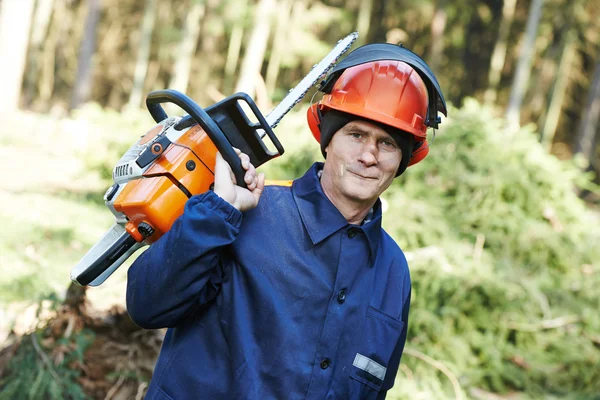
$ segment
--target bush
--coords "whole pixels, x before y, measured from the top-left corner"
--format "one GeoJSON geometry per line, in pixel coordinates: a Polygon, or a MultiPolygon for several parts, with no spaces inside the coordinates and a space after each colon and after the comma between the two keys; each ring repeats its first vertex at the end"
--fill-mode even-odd
{"type": "MultiPolygon", "coordinates": [[[[501,122],[473,100],[468,100],[463,108],[450,110],[451,119],[436,137],[429,156],[395,182],[386,195],[389,207],[384,218],[387,228],[409,254],[413,283],[413,298],[408,347],[413,347],[449,366],[465,387],[486,389],[495,392],[524,391],[535,397],[545,394],[563,395],[576,393],[591,395],[600,391],[600,357],[599,316],[590,310],[597,310],[600,305],[595,289],[600,282],[600,232],[598,221],[575,194],[575,183],[582,175],[575,167],[545,152],[531,127],[525,127],[513,136],[504,135],[501,122]],[[429,257],[422,257],[420,248],[433,246],[438,251],[429,257]]],[[[421,361],[405,356],[404,361],[409,368],[447,380],[441,374],[423,366],[421,361]]]]}

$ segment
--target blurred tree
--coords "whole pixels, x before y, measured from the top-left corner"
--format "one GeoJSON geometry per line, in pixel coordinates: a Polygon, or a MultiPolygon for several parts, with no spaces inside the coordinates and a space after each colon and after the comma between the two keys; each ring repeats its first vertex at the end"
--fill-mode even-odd
{"type": "Polygon", "coordinates": [[[18,108],[27,53],[30,28],[34,6],[34,0],[5,1],[0,2],[0,54],[4,56],[9,55],[10,59],[0,63],[0,84],[3,93],[0,97],[0,111],[11,111],[18,108]]]}
{"type": "Polygon", "coordinates": [[[502,13],[498,35],[498,38],[495,44],[491,59],[488,78],[488,87],[484,95],[485,103],[491,105],[496,102],[498,85],[499,85],[502,71],[505,63],[509,36],[516,6],[516,0],[504,0],[503,4],[502,13]]]}
{"type": "MultiPolygon", "coordinates": [[[[520,118],[524,121],[532,121],[537,118],[540,127],[547,116],[546,111],[546,107],[549,100],[549,94],[553,85],[561,58],[564,47],[564,35],[565,31],[564,26],[561,22],[555,23],[546,23],[542,22],[539,29],[538,40],[536,40],[536,50],[537,56],[532,61],[532,72],[529,87],[536,90],[528,90],[524,96],[522,111],[520,118]]],[[[546,10],[549,14],[552,11],[547,8],[546,10]]]]}
{"type": "Polygon", "coordinates": [[[192,61],[198,42],[200,34],[201,22],[205,14],[205,4],[204,0],[191,0],[188,7],[185,10],[185,16],[182,36],[175,54],[175,62],[172,75],[168,85],[170,89],[180,90],[178,91],[186,92],[188,86],[192,61]]]}
{"type": "Polygon", "coordinates": [[[172,73],[172,66],[175,51],[178,49],[181,38],[181,28],[184,15],[183,8],[187,7],[188,2],[183,2],[173,3],[165,1],[159,1],[157,5],[157,20],[155,30],[158,43],[152,48],[156,50],[156,54],[149,66],[147,81],[151,83],[151,90],[167,89],[172,73]]]}
{"type": "Polygon", "coordinates": [[[545,149],[550,151],[553,142],[564,101],[571,71],[575,56],[576,44],[574,33],[570,31],[564,36],[564,44],[561,59],[552,92],[550,101],[543,126],[541,136],[541,141],[545,149]]]}
{"type": "Polygon", "coordinates": [[[91,92],[92,80],[93,58],[96,48],[96,29],[100,15],[101,0],[89,0],[87,14],[83,36],[81,40],[77,66],[77,73],[70,106],[70,109],[75,109],[87,101],[91,92]]]}
{"type": "Polygon", "coordinates": [[[598,134],[598,122],[600,118],[600,60],[597,60],[592,83],[589,90],[586,105],[582,112],[580,125],[577,133],[575,145],[575,154],[581,154],[588,163],[592,163],[595,150],[594,142],[595,138],[598,134]]]}
{"type": "Polygon", "coordinates": [[[209,101],[218,101],[223,97],[220,93],[216,93],[218,85],[217,82],[222,81],[222,76],[215,76],[213,73],[214,68],[220,63],[220,50],[217,46],[219,38],[222,36],[223,16],[219,9],[220,0],[206,0],[206,6],[205,15],[202,21],[200,37],[200,56],[196,58],[196,65],[191,69],[195,72],[192,84],[194,89],[194,93],[198,96],[197,100],[202,104],[209,101]]]}
{"type": "Polygon", "coordinates": [[[537,32],[544,0],[532,0],[529,11],[525,35],[521,44],[519,52],[519,58],[512,85],[510,97],[506,112],[507,129],[513,129],[520,125],[520,116],[523,99],[528,86],[532,61],[535,54],[535,40],[537,36],[537,32]]]}
{"type": "Polygon", "coordinates": [[[54,0],[38,0],[35,10],[31,32],[31,37],[29,43],[29,54],[28,56],[29,62],[25,86],[27,102],[28,104],[33,101],[37,91],[37,82],[39,78],[40,70],[42,59],[42,54],[44,42],[47,36],[49,26],[53,10],[54,0]]]}
{"type": "Polygon", "coordinates": [[[245,26],[246,24],[247,4],[247,0],[229,1],[227,12],[232,26],[227,49],[227,55],[224,70],[224,81],[223,90],[226,94],[230,94],[232,92],[234,84],[234,76],[237,66],[241,50],[245,26]]]}
{"type": "Polygon", "coordinates": [[[435,0],[435,9],[431,25],[431,42],[429,47],[428,62],[429,66],[435,73],[439,73],[440,64],[444,49],[444,36],[448,17],[445,9],[446,7],[446,0],[435,0]]]}
{"type": "Polygon", "coordinates": [[[253,28],[247,45],[242,63],[239,77],[236,86],[235,92],[245,92],[253,98],[256,90],[256,81],[260,78],[260,74],[269,37],[271,26],[271,18],[275,9],[276,4],[274,0],[260,0],[255,8],[253,28]]]}
{"type": "Polygon", "coordinates": [[[357,15],[356,30],[359,34],[357,41],[357,45],[361,45],[367,43],[370,31],[371,19],[373,11],[373,0],[363,0],[359,2],[359,6],[357,11],[357,15]]]}
{"type": "Polygon", "coordinates": [[[44,108],[48,108],[54,90],[55,82],[55,70],[57,62],[57,50],[60,38],[69,24],[69,14],[66,9],[66,5],[64,1],[58,1],[54,3],[49,30],[43,46],[43,51],[41,55],[41,70],[38,84],[39,102],[44,108]]]}
{"type": "Polygon", "coordinates": [[[387,11],[386,7],[389,2],[388,0],[378,0],[374,2],[371,14],[371,21],[369,27],[368,35],[365,35],[366,41],[370,43],[373,42],[386,42],[387,38],[388,27],[386,22],[387,20],[386,15],[387,11]]]}
{"type": "Polygon", "coordinates": [[[288,40],[289,24],[291,16],[291,11],[292,1],[288,0],[283,0],[278,3],[277,18],[277,22],[273,37],[273,41],[270,53],[266,75],[266,90],[271,95],[274,93],[283,56],[286,49],[286,44],[288,40]]]}
{"type": "Polygon", "coordinates": [[[134,108],[140,107],[143,95],[144,87],[144,83],[148,69],[151,44],[156,14],[156,0],[145,0],[144,15],[140,35],[137,58],[133,81],[133,85],[128,102],[128,106],[134,108]]]}

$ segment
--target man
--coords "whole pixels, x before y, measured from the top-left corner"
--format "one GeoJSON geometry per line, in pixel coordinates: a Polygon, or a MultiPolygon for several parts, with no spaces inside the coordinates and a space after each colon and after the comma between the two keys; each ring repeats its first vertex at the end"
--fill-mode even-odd
{"type": "Polygon", "coordinates": [[[191,198],[170,231],[143,253],[129,269],[126,305],[133,320],[144,328],[169,327],[147,396],[151,399],[362,399],[384,398],[395,378],[406,339],[411,286],[408,268],[403,252],[381,227],[382,212],[379,197],[399,174],[427,155],[426,126],[437,126],[437,108],[446,113],[438,83],[420,58],[400,46],[377,44],[360,47],[338,64],[321,88],[326,95],[308,111],[309,126],[320,143],[325,162],[315,164],[289,187],[264,185],[264,175],[258,174],[245,154],[240,153],[248,189],[236,186],[228,164],[218,154],[215,169],[215,190],[191,198]]]}

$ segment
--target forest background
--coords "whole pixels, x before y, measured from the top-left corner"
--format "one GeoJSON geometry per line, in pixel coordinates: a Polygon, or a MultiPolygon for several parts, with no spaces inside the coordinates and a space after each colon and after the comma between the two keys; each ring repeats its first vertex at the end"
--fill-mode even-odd
{"type": "MultiPolygon", "coordinates": [[[[357,44],[379,41],[400,43],[423,56],[437,76],[451,109],[437,132],[428,158],[395,181],[385,196],[385,226],[406,252],[414,284],[407,346],[391,398],[524,399],[553,398],[600,399],[600,301],[596,292],[600,282],[600,233],[598,173],[600,169],[600,4],[594,0],[278,0],[0,0],[0,171],[0,217],[3,221],[0,237],[0,399],[74,398],[139,399],[145,394],[164,331],[142,331],[129,320],[124,310],[126,264],[101,287],[84,289],[69,285],[69,271],[114,221],[101,200],[117,159],[154,124],[144,106],[144,96],[152,90],[172,88],[186,93],[204,108],[239,90],[251,94],[265,114],[344,36],[355,30],[361,33],[357,44]]],[[[305,113],[315,89],[275,129],[287,152],[261,168],[273,179],[292,179],[322,157],[306,126],[305,113]]]]}

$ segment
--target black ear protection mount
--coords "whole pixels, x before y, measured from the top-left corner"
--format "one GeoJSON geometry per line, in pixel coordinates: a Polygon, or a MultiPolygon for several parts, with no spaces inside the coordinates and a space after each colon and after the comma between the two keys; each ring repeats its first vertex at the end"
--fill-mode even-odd
{"type": "MultiPolygon", "coordinates": [[[[362,46],[353,51],[334,67],[327,77],[319,84],[319,91],[327,94],[330,93],[336,81],[346,69],[352,67],[366,63],[376,61],[387,60],[404,62],[414,68],[423,80],[427,88],[429,101],[425,125],[437,129],[441,119],[438,115],[438,111],[447,117],[447,107],[439,84],[435,76],[429,67],[421,57],[401,45],[397,45],[388,43],[375,43],[362,46]]],[[[320,121],[322,116],[320,110],[317,109],[318,117],[317,121],[320,121]]]]}

